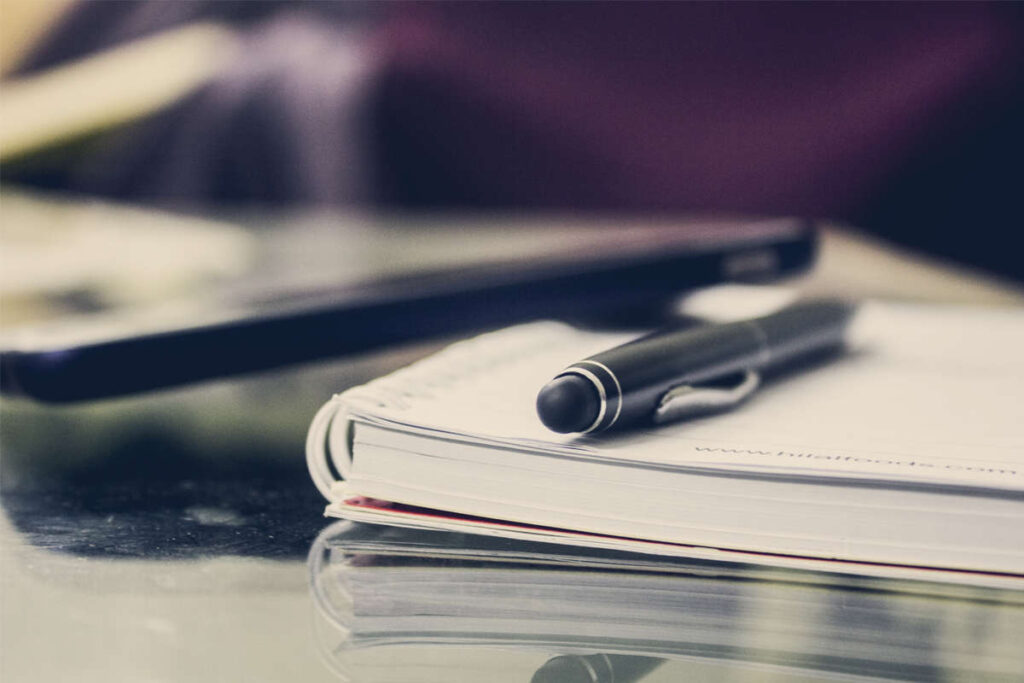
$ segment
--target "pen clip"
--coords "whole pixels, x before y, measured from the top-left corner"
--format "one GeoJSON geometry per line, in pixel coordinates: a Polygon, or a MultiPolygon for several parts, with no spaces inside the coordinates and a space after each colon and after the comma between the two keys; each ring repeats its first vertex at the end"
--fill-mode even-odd
{"type": "Polygon", "coordinates": [[[750,396],[760,386],[760,375],[752,370],[746,370],[736,374],[738,380],[733,386],[722,386],[680,385],[672,388],[663,395],[654,413],[654,422],[659,424],[693,416],[715,412],[736,406],[750,396]]]}

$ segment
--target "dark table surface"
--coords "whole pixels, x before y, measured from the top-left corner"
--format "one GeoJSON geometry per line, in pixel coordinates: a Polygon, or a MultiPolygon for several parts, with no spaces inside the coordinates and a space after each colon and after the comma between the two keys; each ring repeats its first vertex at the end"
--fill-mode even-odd
{"type": "MultiPolygon", "coordinates": [[[[329,392],[309,394],[308,404],[293,402],[295,382],[317,384],[322,368],[105,403],[59,408],[5,402],[1,532],[3,562],[0,679],[7,681],[81,680],[212,681],[245,680],[334,680],[319,658],[313,635],[305,558],[318,531],[328,523],[321,515],[323,502],[307,475],[300,447],[309,411],[329,392]]],[[[343,385],[348,370],[327,374],[343,385]]]]}

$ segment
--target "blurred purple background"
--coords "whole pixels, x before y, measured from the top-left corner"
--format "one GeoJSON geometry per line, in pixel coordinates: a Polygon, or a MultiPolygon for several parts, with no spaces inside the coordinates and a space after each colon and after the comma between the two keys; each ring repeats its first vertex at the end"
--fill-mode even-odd
{"type": "Polygon", "coordinates": [[[220,206],[229,203],[364,205],[419,209],[532,209],[637,213],[711,210],[803,215],[845,220],[906,244],[1024,280],[1016,247],[1024,222],[1019,200],[1024,152],[1024,10],[1013,3],[400,3],[254,2],[221,0],[209,2],[77,2],[24,61],[19,72],[27,74],[160,30],[206,18],[230,24],[244,40],[241,52],[213,82],[157,115],[118,131],[103,145],[47,173],[15,172],[22,183],[163,204],[220,206]]]}

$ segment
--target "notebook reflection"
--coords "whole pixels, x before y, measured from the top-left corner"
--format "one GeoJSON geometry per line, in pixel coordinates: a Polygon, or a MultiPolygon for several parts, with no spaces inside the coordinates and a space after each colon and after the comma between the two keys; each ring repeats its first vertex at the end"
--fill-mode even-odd
{"type": "Polygon", "coordinates": [[[919,581],[883,579],[687,560],[441,532],[382,527],[342,521],[327,528],[312,545],[309,562],[317,639],[328,664],[344,681],[435,681],[606,682],[697,680],[1018,680],[1024,676],[1024,593],[919,581]]]}

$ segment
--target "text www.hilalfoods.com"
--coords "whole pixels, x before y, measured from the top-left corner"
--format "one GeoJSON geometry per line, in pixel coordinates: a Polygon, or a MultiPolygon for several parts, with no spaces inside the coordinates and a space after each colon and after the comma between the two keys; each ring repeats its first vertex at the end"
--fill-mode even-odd
{"type": "Polygon", "coordinates": [[[845,455],[834,455],[818,453],[781,450],[774,451],[768,450],[696,446],[695,451],[702,452],[758,456],[865,464],[953,471],[973,472],[1011,476],[1023,476],[1018,470],[995,466],[977,465],[963,465],[951,463],[935,463],[912,460],[845,455]]]}

